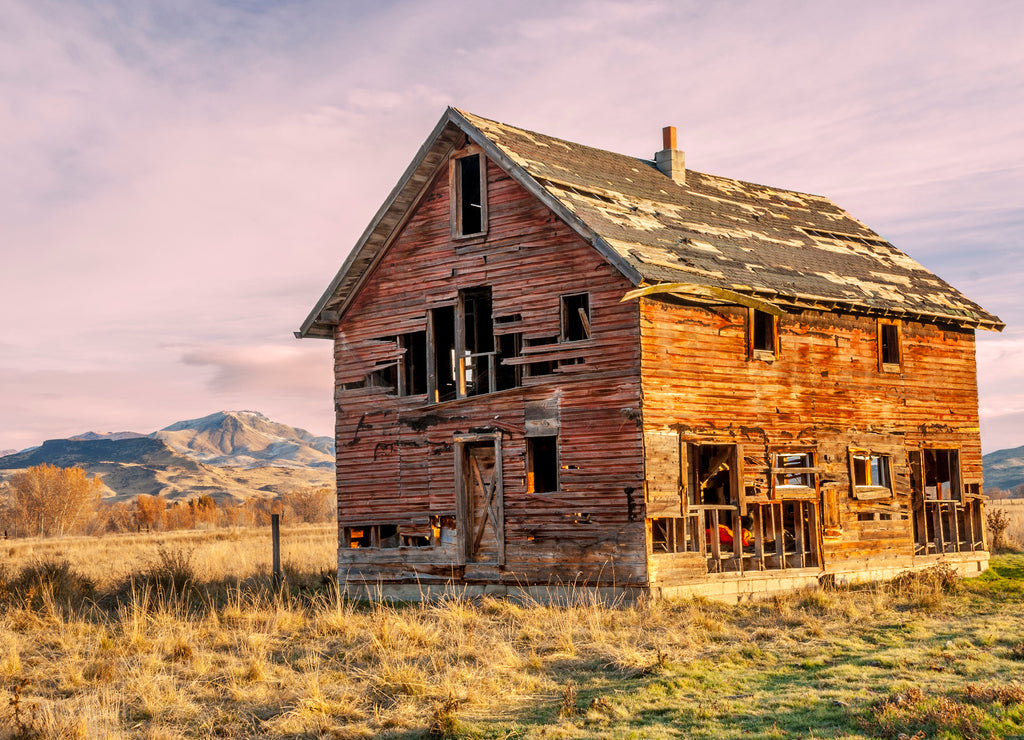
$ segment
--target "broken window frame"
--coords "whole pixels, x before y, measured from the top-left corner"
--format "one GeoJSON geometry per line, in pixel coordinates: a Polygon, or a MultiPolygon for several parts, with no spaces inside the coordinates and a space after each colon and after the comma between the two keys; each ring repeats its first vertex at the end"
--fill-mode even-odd
{"type": "MultiPolygon", "coordinates": [[[[509,356],[501,354],[501,345],[510,334],[499,334],[494,328],[500,324],[493,319],[493,293],[491,285],[460,289],[455,303],[435,306],[427,311],[427,395],[429,403],[439,403],[487,394],[520,386],[522,371],[498,372],[498,363],[509,356]]],[[[511,349],[515,358],[520,350],[518,339],[513,339],[511,349]]]]}
{"type": "Polygon", "coordinates": [[[962,502],[964,498],[962,476],[960,447],[935,447],[928,445],[921,450],[922,474],[922,488],[924,500],[929,501],[953,501],[962,502]],[[948,480],[938,481],[940,464],[937,458],[940,454],[945,455],[947,459],[945,464],[948,475],[948,480]],[[934,480],[935,486],[929,486],[929,479],[934,480]],[[943,487],[943,483],[949,483],[948,488],[943,487]],[[929,488],[933,489],[930,496],[929,488]]]}
{"type": "Polygon", "coordinates": [[[458,155],[450,158],[451,226],[451,239],[465,239],[486,235],[488,227],[487,198],[487,159],[479,146],[470,146],[458,155]],[[468,176],[464,164],[475,156],[479,164],[477,169],[480,204],[468,204],[464,195],[466,191],[464,179],[468,176]],[[479,230],[469,232],[466,228],[466,207],[479,208],[479,230]]]}
{"type": "Polygon", "coordinates": [[[560,296],[560,324],[559,341],[566,342],[586,341],[592,338],[591,309],[590,292],[577,293],[565,294],[560,296]],[[573,308],[577,309],[573,316],[573,308]]]}
{"type": "Polygon", "coordinates": [[[897,320],[878,319],[876,332],[878,367],[879,372],[901,373],[903,366],[902,333],[901,323],[897,320]]]}
{"type": "Polygon", "coordinates": [[[526,437],[526,493],[539,495],[557,493],[560,489],[560,473],[561,467],[560,462],[560,441],[558,435],[534,435],[526,437]],[[537,473],[537,452],[538,440],[548,440],[552,444],[554,459],[546,462],[545,478],[549,477],[553,479],[554,487],[549,490],[538,490],[537,473]]]}
{"type": "Polygon", "coordinates": [[[411,549],[416,550],[441,547],[454,543],[454,533],[457,525],[455,516],[447,515],[428,515],[426,526],[414,526],[410,524],[382,523],[344,525],[341,529],[341,549],[345,551],[354,549],[367,550],[411,549]],[[445,529],[452,533],[446,538],[445,529]]]}
{"type": "Polygon", "coordinates": [[[748,360],[754,360],[773,361],[778,357],[780,348],[779,335],[779,322],[777,316],[751,307],[748,311],[747,320],[747,350],[748,360]],[[758,335],[765,334],[764,338],[758,335]]]}
{"type": "Polygon", "coordinates": [[[814,448],[799,447],[787,448],[769,450],[771,466],[769,473],[771,496],[775,499],[816,498],[818,490],[819,471],[816,464],[816,452],[814,448]],[[802,462],[802,465],[788,464],[786,457],[792,462],[802,462]],[[797,483],[783,481],[791,481],[795,479],[801,480],[797,483]]]}
{"type": "Polygon", "coordinates": [[[888,452],[850,447],[848,451],[848,467],[851,495],[858,500],[875,500],[893,498],[895,493],[894,482],[893,456],[888,452]],[[858,484],[858,477],[864,482],[858,484]]]}

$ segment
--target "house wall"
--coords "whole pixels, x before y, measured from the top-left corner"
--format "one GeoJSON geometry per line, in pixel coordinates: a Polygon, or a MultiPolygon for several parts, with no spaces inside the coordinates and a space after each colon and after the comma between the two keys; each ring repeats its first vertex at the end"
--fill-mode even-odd
{"type": "Polygon", "coordinates": [[[444,167],[340,319],[335,336],[337,476],[339,529],[385,524],[427,534],[429,516],[456,516],[455,439],[460,434],[498,431],[501,435],[506,555],[503,567],[465,565],[454,542],[421,548],[350,548],[340,537],[339,576],[348,582],[423,583],[451,580],[457,582],[630,584],[645,582],[642,443],[639,422],[639,320],[636,304],[618,302],[631,285],[592,248],[493,163],[488,163],[488,229],[485,236],[453,240],[450,231],[449,174],[444,167]],[[590,291],[592,339],[553,346],[546,357],[579,360],[550,375],[523,379],[523,387],[440,403],[428,403],[425,396],[395,397],[375,388],[347,388],[369,374],[377,362],[396,356],[396,344],[377,339],[425,329],[427,308],[455,303],[460,289],[492,286],[493,316],[522,316],[501,330],[521,332],[524,338],[559,335],[561,294],[590,291]],[[525,459],[527,420],[538,411],[553,417],[559,436],[560,489],[556,493],[527,494],[525,459]]]}
{"type": "MultiPolygon", "coordinates": [[[[779,350],[774,361],[747,359],[747,309],[739,307],[704,307],[643,298],[640,305],[643,379],[643,417],[647,454],[649,516],[664,515],[666,490],[679,480],[679,459],[667,441],[742,444],[742,476],[747,500],[768,500],[770,447],[808,445],[817,451],[823,533],[820,544],[826,569],[861,559],[906,558],[914,555],[909,452],[928,445],[959,448],[963,484],[980,484],[982,475],[973,331],[909,322],[902,323],[902,372],[881,372],[878,364],[875,318],[814,311],[787,314],[779,319],[779,350]],[[892,454],[895,497],[890,500],[861,501],[852,496],[847,448],[854,446],[892,454]]],[[[691,552],[652,560],[651,581],[667,583],[703,572],[704,561],[691,552]]]]}

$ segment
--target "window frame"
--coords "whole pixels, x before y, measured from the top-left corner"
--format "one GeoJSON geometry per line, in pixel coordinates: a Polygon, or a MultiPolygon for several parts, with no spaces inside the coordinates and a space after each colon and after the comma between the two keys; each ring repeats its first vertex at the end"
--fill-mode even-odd
{"type": "Polygon", "coordinates": [[[901,373],[903,369],[902,329],[900,320],[880,319],[876,323],[876,348],[878,368],[878,372],[895,373],[901,373]],[[885,336],[886,332],[891,332],[895,341],[895,350],[896,362],[891,361],[892,344],[891,340],[887,342],[885,336]],[[890,348],[886,351],[887,344],[890,348]]]}
{"type": "Polygon", "coordinates": [[[746,321],[747,356],[748,360],[775,361],[780,354],[779,327],[779,317],[749,306],[746,321]],[[766,316],[771,330],[770,344],[771,349],[756,346],[756,338],[759,316],[766,316]]]}
{"type": "Polygon", "coordinates": [[[848,452],[848,467],[851,495],[858,500],[870,500],[891,499],[895,497],[895,487],[893,457],[892,453],[863,448],[849,447],[848,452]],[[883,483],[876,482],[873,477],[874,465],[875,460],[884,461],[884,476],[887,480],[883,483]],[[866,461],[863,472],[866,483],[857,484],[859,461],[866,461]]]}
{"type": "Polygon", "coordinates": [[[559,342],[573,342],[588,341],[593,339],[591,294],[587,292],[563,293],[559,298],[560,323],[559,342]],[[569,321],[569,307],[566,300],[585,297],[585,318],[581,315],[581,324],[586,336],[576,339],[569,338],[567,328],[569,321]]]}
{"type": "Polygon", "coordinates": [[[531,435],[526,437],[525,463],[526,473],[526,493],[533,495],[541,495],[559,493],[561,484],[560,465],[561,446],[558,435],[531,435]],[[539,439],[552,440],[554,447],[554,489],[541,491],[536,489],[535,451],[534,446],[539,439]]]}
{"type": "Polygon", "coordinates": [[[470,146],[451,158],[449,173],[450,195],[451,239],[456,240],[470,239],[487,235],[488,227],[487,167],[487,159],[480,147],[476,146],[470,146]],[[472,157],[478,157],[479,166],[480,218],[480,230],[472,232],[464,232],[463,178],[462,161],[472,157]]]}
{"type": "Polygon", "coordinates": [[[819,481],[819,470],[817,466],[817,452],[814,447],[794,447],[774,448],[769,451],[771,466],[769,472],[771,497],[777,500],[808,499],[817,498],[819,481]],[[785,466],[779,464],[779,458],[784,456],[800,456],[805,457],[808,464],[801,466],[785,466]],[[780,484],[779,479],[784,476],[802,476],[806,481],[802,484],[780,484]]]}

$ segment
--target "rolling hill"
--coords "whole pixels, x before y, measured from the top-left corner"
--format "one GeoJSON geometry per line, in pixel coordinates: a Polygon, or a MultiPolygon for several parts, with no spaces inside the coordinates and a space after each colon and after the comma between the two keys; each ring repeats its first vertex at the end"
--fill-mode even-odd
{"type": "Polygon", "coordinates": [[[181,421],[148,435],[126,432],[107,434],[88,432],[68,439],[48,440],[39,446],[0,457],[0,477],[7,477],[21,469],[44,463],[65,467],[80,466],[89,473],[101,476],[110,500],[128,500],[140,494],[163,495],[171,501],[207,494],[220,501],[226,498],[240,500],[255,496],[273,496],[300,487],[334,487],[334,441],[269,419],[260,413],[251,411],[221,411],[199,419],[181,421]]]}
{"type": "Polygon", "coordinates": [[[983,465],[984,483],[986,487],[994,486],[1006,491],[1010,491],[1019,485],[1024,484],[1024,446],[1014,448],[998,450],[983,456],[983,465]]]}

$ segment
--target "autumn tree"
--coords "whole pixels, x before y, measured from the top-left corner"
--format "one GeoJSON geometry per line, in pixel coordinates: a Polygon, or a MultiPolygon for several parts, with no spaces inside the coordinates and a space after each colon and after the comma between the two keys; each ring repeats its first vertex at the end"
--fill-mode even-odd
{"type": "Polygon", "coordinates": [[[165,498],[161,495],[151,495],[141,494],[135,498],[135,516],[138,526],[147,530],[163,528],[167,503],[165,498]]]}
{"type": "Polygon", "coordinates": [[[294,521],[313,523],[331,521],[334,515],[335,497],[334,492],[327,488],[304,487],[295,489],[279,496],[286,512],[290,514],[294,521]]]}
{"type": "Polygon", "coordinates": [[[43,536],[60,536],[80,532],[88,526],[100,503],[103,484],[98,477],[88,477],[85,470],[79,467],[63,468],[48,464],[42,464],[25,470],[12,476],[7,487],[7,504],[11,516],[21,523],[25,534],[43,536]]]}

